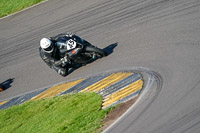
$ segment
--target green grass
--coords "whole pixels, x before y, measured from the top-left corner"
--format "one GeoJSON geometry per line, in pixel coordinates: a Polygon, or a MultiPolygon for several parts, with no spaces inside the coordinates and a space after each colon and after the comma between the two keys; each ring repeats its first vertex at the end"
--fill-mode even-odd
{"type": "Polygon", "coordinates": [[[11,107],[11,108],[4,110],[0,110],[0,133],[89,133],[96,132],[98,128],[102,127],[102,122],[106,115],[111,109],[103,110],[101,109],[102,103],[102,97],[95,93],[78,93],[78,94],[59,96],[51,98],[34,101],[30,101],[20,105],[11,107]]]}
{"type": "Polygon", "coordinates": [[[0,18],[6,16],[10,14],[21,10],[28,7],[33,5],[42,1],[45,1],[43,0],[0,0],[0,18]]]}

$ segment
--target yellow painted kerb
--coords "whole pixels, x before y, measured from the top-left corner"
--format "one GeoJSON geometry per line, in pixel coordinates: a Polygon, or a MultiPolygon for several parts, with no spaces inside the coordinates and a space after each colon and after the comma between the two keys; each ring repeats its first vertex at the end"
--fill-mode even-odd
{"type": "Polygon", "coordinates": [[[64,83],[66,84],[57,85],[53,87],[38,95],[32,98],[32,100],[37,100],[42,98],[46,98],[54,96],[63,92],[74,86],[84,80],[85,79],[82,79],[78,80],[70,82],[64,83]]]}
{"type": "Polygon", "coordinates": [[[6,103],[7,102],[9,101],[2,101],[4,102],[0,102],[0,105],[2,105],[6,103]]]}
{"type": "Polygon", "coordinates": [[[97,92],[115,83],[116,83],[121,80],[131,75],[132,74],[134,73],[124,73],[120,72],[120,73],[111,74],[111,75],[100,81],[90,86],[83,90],[82,91],[82,92],[89,91],[97,92]]]}
{"type": "Polygon", "coordinates": [[[135,82],[120,90],[110,95],[104,99],[103,107],[104,105],[105,107],[110,105],[130,95],[134,93],[139,90],[141,90],[143,86],[143,81],[141,80],[139,80],[135,82]]]}

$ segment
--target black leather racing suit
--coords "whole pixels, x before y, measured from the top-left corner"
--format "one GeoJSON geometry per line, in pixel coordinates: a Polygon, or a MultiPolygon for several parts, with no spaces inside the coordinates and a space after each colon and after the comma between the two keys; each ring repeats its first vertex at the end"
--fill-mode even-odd
{"type": "MultiPolygon", "coordinates": [[[[60,34],[54,37],[50,37],[50,39],[52,42],[54,46],[54,48],[53,52],[49,53],[45,52],[40,46],[39,50],[40,56],[45,63],[51,68],[53,69],[58,73],[63,76],[66,76],[68,71],[68,67],[65,66],[68,64],[63,63],[59,49],[56,44],[57,40],[61,37],[68,36],[68,34],[60,34]]],[[[71,33],[70,36],[73,36],[71,33]]]]}

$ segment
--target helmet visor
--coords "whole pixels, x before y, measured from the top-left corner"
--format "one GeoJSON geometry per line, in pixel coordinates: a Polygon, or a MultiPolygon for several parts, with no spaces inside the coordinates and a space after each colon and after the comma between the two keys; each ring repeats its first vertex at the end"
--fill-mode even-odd
{"type": "Polygon", "coordinates": [[[51,44],[49,47],[44,49],[44,51],[48,51],[46,52],[52,51],[53,47],[51,44]]]}

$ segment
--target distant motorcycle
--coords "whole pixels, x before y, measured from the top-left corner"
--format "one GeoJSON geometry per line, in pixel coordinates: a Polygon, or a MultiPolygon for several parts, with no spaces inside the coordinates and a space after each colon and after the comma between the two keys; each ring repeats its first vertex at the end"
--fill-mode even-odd
{"type": "Polygon", "coordinates": [[[1,91],[5,90],[5,86],[1,84],[0,85],[0,91],[1,91]]]}
{"type": "Polygon", "coordinates": [[[63,37],[58,39],[56,43],[56,44],[59,49],[61,55],[61,59],[62,58],[68,57],[67,58],[69,64],[68,68],[72,67],[72,68],[78,64],[84,64],[88,63],[92,61],[94,61],[94,59],[96,59],[107,56],[107,53],[102,49],[96,47],[91,44],[85,40],[76,35],[72,36],[74,37],[63,37]]]}

